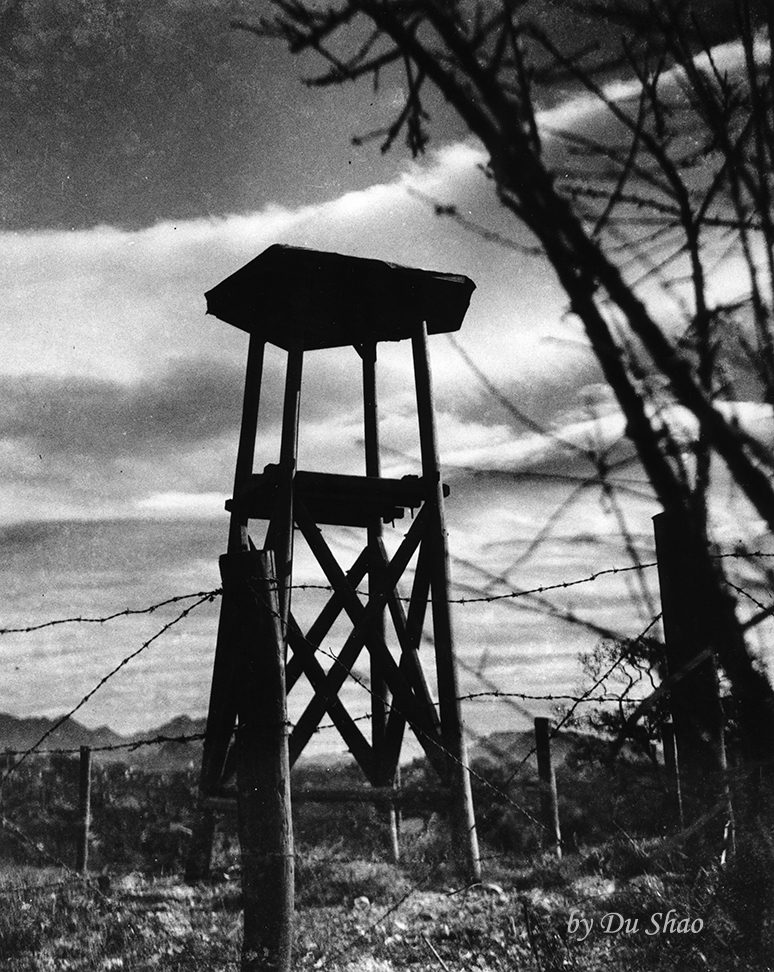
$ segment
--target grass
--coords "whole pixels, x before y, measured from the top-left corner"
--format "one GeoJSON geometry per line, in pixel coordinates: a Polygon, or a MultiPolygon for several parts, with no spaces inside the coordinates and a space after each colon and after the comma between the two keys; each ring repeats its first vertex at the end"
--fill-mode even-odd
{"type": "MultiPolygon", "coordinates": [[[[561,860],[528,850],[537,844],[518,831],[526,826],[492,803],[480,820],[485,872],[484,883],[467,888],[456,879],[450,861],[454,852],[442,814],[403,821],[401,867],[385,862],[383,820],[371,807],[315,814],[303,805],[294,824],[297,842],[294,972],[394,972],[405,969],[457,972],[603,972],[695,972],[772,972],[774,950],[774,868],[774,847],[763,831],[737,843],[737,857],[724,869],[712,864],[713,852],[692,862],[678,838],[666,839],[655,826],[637,831],[624,817],[599,840],[597,827],[576,826],[572,844],[579,850],[561,860]],[[703,921],[700,934],[673,929],[646,936],[653,915],[670,913],[703,921]],[[580,919],[589,924],[587,935],[577,929],[580,919]],[[605,931],[605,920],[622,928],[605,931]]],[[[85,882],[70,872],[40,867],[0,866],[0,968],[5,972],[106,972],[117,969],[168,972],[238,972],[242,925],[237,844],[233,821],[224,820],[216,847],[215,883],[194,888],[185,887],[179,875],[193,803],[190,780],[125,777],[113,770],[94,809],[97,821],[93,863],[106,872],[85,882]],[[142,794],[140,814],[134,790],[142,794]]],[[[15,811],[36,840],[56,818],[52,787],[46,816],[39,816],[23,779],[17,783],[15,811]]],[[[67,805],[61,812],[62,856],[73,850],[67,805]]],[[[599,810],[591,788],[576,801],[589,819],[599,810]]],[[[19,860],[29,853],[28,844],[15,849],[19,860]]]]}
{"type": "MultiPolygon", "coordinates": [[[[651,869],[631,863],[643,855],[624,854],[617,845],[597,848],[561,861],[545,855],[517,865],[498,857],[482,884],[469,887],[450,883],[444,869],[430,869],[423,884],[416,877],[416,864],[406,868],[368,859],[344,859],[341,845],[304,851],[299,855],[294,972],[385,972],[444,969],[448,972],[556,972],[569,970],[635,972],[712,970],[716,972],[756,972],[771,968],[764,954],[745,949],[738,925],[724,905],[725,875],[707,873],[693,883],[659,865],[651,869]],[[671,907],[681,916],[703,917],[705,927],[701,934],[669,932],[648,937],[643,933],[652,914],[665,914],[671,907]],[[639,931],[604,934],[601,922],[611,913],[630,923],[639,918],[639,931]],[[572,915],[593,923],[593,930],[585,937],[570,931],[572,915]]],[[[189,972],[204,969],[238,972],[241,937],[239,878],[189,889],[177,877],[151,878],[132,872],[103,881],[80,882],[70,874],[49,869],[13,868],[0,873],[0,968],[9,972],[99,972],[120,969],[189,972]]]]}

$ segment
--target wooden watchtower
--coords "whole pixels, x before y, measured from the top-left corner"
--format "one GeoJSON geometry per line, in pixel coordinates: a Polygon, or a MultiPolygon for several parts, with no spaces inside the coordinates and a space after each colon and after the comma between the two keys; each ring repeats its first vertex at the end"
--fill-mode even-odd
{"type": "MultiPolygon", "coordinates": [[[[411,269],[373,260],[275,244],[206,293],[208,313],[250,334],[242,418],[233,493],[225,508],[230,511],[229,554],[255,548],[249,532],[252,520],[266,523],[263,547],[273,551],[286,653],[287,693],[304,678],[311,687],[311,698],[289,734],[291,767],[327,714],[358,763],[367,782],[360,795],[388,802],[392,796],[406,727],[412,730],[452,801],[459,863],[470,878],[479,876],[478,850],[461,716],[449,604],[448,559],[444,518],[444,488],[440,475],[426,335],[458,330],[475,286],[467,277],[411,269]],[[361,357],[364,409],[365,476],[297,470],[300,397],[305,352],[353,345],[361,357]],[[422,475],[387,478],[381,476],[375,366],[379,341],[412,341],[422,475]],[[253,473],[265,344],[269,342],[288,352],[279,461],[253,473]],[[294,538],[304,539],[326,577],[331,596],[305,632],[292,611],[294,538]],[[364,649],[370,660],[371,729],[369,738],[345,708],[339,694],[364,649]],[[363,550],[347,571],[339,565],[319,526],[329,524],[363,528],[363,550]],[[407,509],[414,515],[395,553],[390,557],[383,541],[383,524],[401,519],[407,509]],[[348,633],[334,663],[319,650],[338,619],[347,617],[348,633]],[[420,645],[426,632],[434,654],[438,699],[433,700],[420,663],[420,645]],[[399,582],[409,569],[413,575],[410,598],[400,596],[399,582]]],[[[230,751],[237,715],[232,609],[224,596],[219,627],[201,776],[203,816],[189,862],[189,878],[205,876],[212,835],[206,812],[226,794],[235,759],[230,751]]]]}

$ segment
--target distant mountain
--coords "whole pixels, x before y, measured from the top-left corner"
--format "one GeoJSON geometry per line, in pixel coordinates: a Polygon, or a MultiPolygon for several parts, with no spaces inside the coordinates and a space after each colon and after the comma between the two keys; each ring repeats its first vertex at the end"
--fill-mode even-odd
{"type": "MultiPolygon", "coordinates": [[[[504,764],[514,766],[524,760],[536,770],[537,762],[535,751],[535,736],[533,731],[506,731],[496,732],[478,740],[470,749],[469,757],[471,761],[504,764]]],[[[551,741],[552,764],[556,767],[562,764],[578,743],[591,737],[581,733],[569,730],[559,732],[551,741]]]]}
{"type": "Polygon", "coordinates": [[[41,717],[33,718],[19,718],[6,714],[0,713],[0,750],[25,751],[45,736],[41,749],[67,749],[88,746],[94,747],[116,745],[127,740],[107,727],[101,727],[92,730],[85,727],[73,719],[68,719],[55,729],[58,719],[41,717]]]}
{"type": "MultiPolygon", "coordinates": [[[[197,768],[201,765],[202,740],[183,742],[168,741],[131,747],[163,737],[173,739],[204,734],[207,719],[180,715],[156,728],[126,736],[120,735],[105,725],[91,730],[70,717],[53,731],[57,718],[20,718],[0,713],[0,758],[4,752],[26,752],[50,732],[41,745],[39,751],[62,750],[77,750],[82,746],[89,746],[101,762],[125,762],[147,770],[162,772],[197,768]],[[121,747],[116,750],[103,747],[121,747]]],[[[469,755],[472,762],[515,766],[523,760],[536,771],[535,734],[530,731],[501,731],[480,739],[470,747],[469,755]]],[[[584,734],[572,731],[562,731],[550,741],[554,767],[560,767],[578,743],[592,738],[584,734]]],[[[320,753],[303,757],[299,767],[306,765],[333,771],[352,764],[351,756],[332,753],[320,753]]]]}
{"type": "Polygon", "coordinates": [[[131,744],[163,737],[176,737],[196,735],[205,732],[206,718],[194,719],[185,715],[179,716],[155,729],[124,736],[105,726],[89,729],[74,719],[68,718],[54,730],[59,718],[19,718],[0,712],[0,754],[7,752],[22,753],[39,744],[39,751],[62,750],[77,750],[83,745],[102,752],[98,753],[101,760],[127,762],[151,769],[168,770],[185,768],[193,762],[197,766],[201,757],[201,741],[197,740],[185,743],[169,742],[129,749],[131,744]],[[116,746],[123,748],[113,750],[104,748],[116,746]]]}
{"type": "MultiPolygon", "coordinates": [[[[471,762],[491,766],[507,766],[514,770],[523,762],[537,773],[537,759],[535,751],[535,735],[531,730],[495,732],[478,740],[470,747],[469,758],[471,762]]],[[[587,759],[593,752],[598,759],[603,753],[609,753],[612,740],[593,734],[571,730],[560,730],[550,741],[552,763],[555,769],[560,770],[570,754],[577,755],[585,751],[587,759]]],[[[648,761],[645,755],[625,740],[617,750],[617,758],[637,762],[648,761]]]]}

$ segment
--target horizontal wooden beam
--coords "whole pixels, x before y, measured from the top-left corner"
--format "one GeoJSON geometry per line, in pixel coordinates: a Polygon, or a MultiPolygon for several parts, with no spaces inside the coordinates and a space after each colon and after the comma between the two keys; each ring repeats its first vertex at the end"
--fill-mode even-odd
{"type": "MultiPolygon", "coordinates": [[[[421,477],[408,475],[398,479],[312,472],[299,470],[294,477],[294,496],[303,502],[315,523],[366,527],[376,521],[390,522],[402,518],[406,509],[412,510],[420,507],[425,499],[426,487],[421,477]]],[[[226,501],[226,509],[239,517],[249,519],[271,519],[277,493],[283,486],[277,465],[268,465],[261,474],[254,474],[244,488],[238,491],[233,499],[226,501]]],[[[449,489],[444,485],[444,495],[448,495],[449,489]]]]}
{"type": "MultiPolygon", "coordinates": [[[[442,787],[427,787],[420,790],[413,790],[363,785],[349,785],[351,786],[328,787],[302,786],[291,788],[291,803],[361,803],[379,805],[391,805],[397,807],[414,807],[446,804],[450,798],[450,789],[442,787]]],[[[201,808],[219,811],[233,811],[236,807],[236,790],[227,790],[219,795],[202,797],[200,803],[201,808]]]]}

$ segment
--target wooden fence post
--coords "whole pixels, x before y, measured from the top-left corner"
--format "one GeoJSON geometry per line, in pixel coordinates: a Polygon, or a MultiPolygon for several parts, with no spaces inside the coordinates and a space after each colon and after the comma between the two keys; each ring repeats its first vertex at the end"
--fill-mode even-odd
{"type": "Polygon", "coordinates": [[[679,769],[674,729],[672,722],[665,722],[661,728],[661,733],[667,789],[669,795],[671,807],[675,814],[681,830],[684,826],[684,821],[679,769]]]}
{"type": "Polygon", "coordinates": [[[684,518],[663,512],[653,517],[668,675],[679,678],[669,691],[670,705],[676,743],[682,805],[686,823],[690,824],[726,794],[724,731],[724,719],[714,658],[709,651],[714,633],[709,629],[705,587],[692,550],[696,541],[684,518]]]}
{"type": "Polygon", "coordinates": [[[13,764],[13,758],[9,749],[6,749],[4,756],[4,766],[2,772],[5,781],[3,788],[0,788],[0,807],[2,807],[4,800],[4,790],[9,786],[9,778],[13,764]]]}
{"type": "Polygon", "coordinates": [[[546,830],[545,844],[553,849],[558,859],[562,857],[561,834],[555,773],[551,757],[550,740],[550,719],[537,716],[534,721],[537,759],[541,796],[541,820],[546,830]]]}
{"type": "Polygon", "coordinates": [[[80,746],[79,802],[79,828],[76,861],[76,870],[83,874],[87,874],[88,866],[89,841],[91,818],[91,778],[92,752],[89,746],[80,746]]]}
{"type": "Polygon", "coordinates": [[[225,554],[220,560],[223,583],[233,593],[237,618],[235,632],[239,671],[237,748],[238,830],[240,839],[244,924],[241,972],[288,972],[291,958],[294,897],[294,867],[285,675],[285,649],[273,556],[270,551],[250,551],[225,554]]]}

